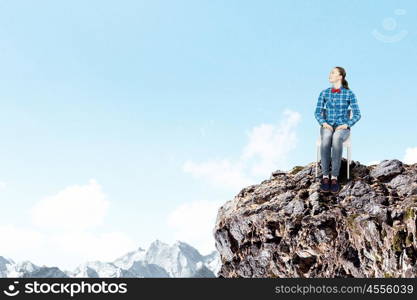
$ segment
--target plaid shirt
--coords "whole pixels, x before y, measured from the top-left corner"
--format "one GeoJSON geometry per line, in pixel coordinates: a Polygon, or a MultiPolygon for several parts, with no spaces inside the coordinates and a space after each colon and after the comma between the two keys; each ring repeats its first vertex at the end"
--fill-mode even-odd
{"type": "Polygon", "coordinates": [[[349,128],[353,126],[361,117],[360,111],[357,102],[355,94],[352,91],[341,86],[339,94],[338,92],[332,93],[331,91],[332,87],[322,90],[319,96],[315,112],[315,117],[321,126],[325,122],[332,126],[338,126],[343,124],[347,124],[349,128]],[[350,104],[353,114],[351,119],[349,119],[348,114],[348,108],[350,104]],[[326,109],[326,117],[323,116],[323,109],[326,109]]]}

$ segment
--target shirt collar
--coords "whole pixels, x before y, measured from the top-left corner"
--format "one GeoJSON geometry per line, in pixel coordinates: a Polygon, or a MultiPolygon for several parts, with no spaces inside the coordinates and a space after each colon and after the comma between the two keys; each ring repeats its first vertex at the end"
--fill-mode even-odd
{"type": "MultiPolygon", "coordinates": [[[[343,88],[344,89],[343,85],[341,85],[340,88],[341,92],[343,88]]],[[[332,84],[330,87],[330,89],[333,89],[334,88],[332,84]]]]}

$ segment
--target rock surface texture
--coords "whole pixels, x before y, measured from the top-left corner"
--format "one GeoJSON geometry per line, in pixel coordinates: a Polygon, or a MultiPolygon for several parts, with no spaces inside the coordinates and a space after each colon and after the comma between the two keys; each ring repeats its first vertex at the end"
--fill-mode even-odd
{"type": "MultiPolygon", "coordinates": [[[[221,260],[221,268],[217,276],[226,278],[241,277],[396,277],[417,277],[417,164],[407,165],[396,159],[383,161],[376,165],[366,166],[354,161],[350,162],[351,177],[349,181],[341,177],[342,189],[337,195],[319,193],[321,173],[315,179],[315,163],[302,167],[295,167],[291,172],[275,171],[270,178],[258,184],[245,187],[232,199],[220,207],[213,232],[221,260]]],[[[346,161],[343,157],[340,175],[346,175],[346,161]]]]}

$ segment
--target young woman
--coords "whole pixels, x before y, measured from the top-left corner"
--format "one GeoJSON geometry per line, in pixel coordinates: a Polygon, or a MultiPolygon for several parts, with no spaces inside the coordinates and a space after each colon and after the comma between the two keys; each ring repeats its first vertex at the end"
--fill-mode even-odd
{"type": "Polygon", "coordinates": [[[324,192],[330,192],[337,194],[340,190],[340,185],[338,181],[343,149],[343,142],[347,140],[350,134],[351,127],[361,118],[361,115],[355,94],[349,89],[347,80],[345,79],[346,75],[346,71],[341,67],[334,67],[329,74],[329,81],[333,86],[322,90],[319,96],[315,112],[315,117],[321,126],[320,130],[321,138],[321,167],[323,175],[320,188],[324,192]],[[332,163],[331,180],[329,177],[330,159],[332,163]],[[352,112],[352,116],[349,120],[348,109],[350,105],[352,112]],[[323,117],[323,109],[326,109],[326,115],[323,117]]]}

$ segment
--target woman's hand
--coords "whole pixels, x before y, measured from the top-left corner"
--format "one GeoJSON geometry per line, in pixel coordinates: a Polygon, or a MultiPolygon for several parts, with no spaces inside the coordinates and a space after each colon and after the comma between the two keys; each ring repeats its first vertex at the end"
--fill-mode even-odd
{"type": "Polygon", "coordinates": [[[346,129],[348,128],[348,125],[346,124],[341,124],[343,125],[339,125],[338,128],[337,126],[335,130],[346,129]]]}
{"type": "Polygon", "coordinates": [[[333,131],[333,127],[326,122],[325,121],[322,125],[324,126],[322,127],[329,129],[333,131]]]}

